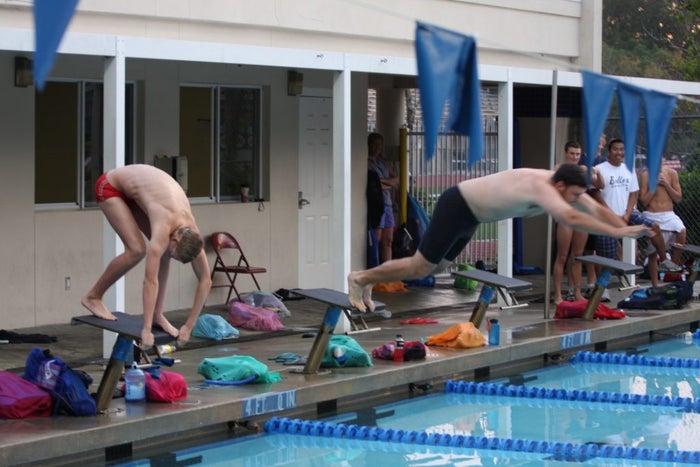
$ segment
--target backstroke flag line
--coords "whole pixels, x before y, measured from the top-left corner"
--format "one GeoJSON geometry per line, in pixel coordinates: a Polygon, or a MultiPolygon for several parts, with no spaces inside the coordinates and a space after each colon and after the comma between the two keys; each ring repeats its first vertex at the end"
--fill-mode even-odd
{"type": "Polygon", "coordinates": [[[472,37],[427,24],[418,22],[416,28],[416,36],[415,40],[419,85],[425,132],[425,157],[428,161],[434,156],[441,119],[446,101],[449,101],[449,114],[446,127],[469,137],[468,150],[468,161],[470,166],[482,158],[483,146],[480,89],[478,74],[476,42],[472,37]]]}
{"type": "Polygon", "coordinates": [[[35,81],[38,90],[42,90],[49,75],[56,57],[57,50],[67,27],[70,22],[79,0],[34,0],[35,48],[33,71],[35,81]]]}
{"type": "MultiPolygon", "coordinates": [[[[634,170],[635,151],[641,110],[643,104],[646,121],[647,166],[649,173],[649,190],[655,192],[671,121],[677,100],[676,96],[642,88],[605,76],[584,70],[581,72],[583,77],[583,90],[582,97],[584,124],[584,145],[588,154],[594,154],[608,114],[613,95],[617,90],[617,96],[620,107],[623,135],[625,143],[625,163],[630,170],[634,170]]],[[[588,156],[587,163],[590,170],[593,158],[588,156]]]]}

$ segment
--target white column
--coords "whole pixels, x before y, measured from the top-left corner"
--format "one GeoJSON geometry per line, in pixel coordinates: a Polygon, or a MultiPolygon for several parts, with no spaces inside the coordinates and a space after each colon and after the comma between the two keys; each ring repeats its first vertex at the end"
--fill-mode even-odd
{"type": "Polygon", "coordinates": [[[347,291],[347,283],[346,278],[351,266],[350,256],[351,236],[351,146],[351,72],[346,68],[344,71],[334,72],[333,93],[333,226],[332,251],[339,253],[333,259],[333,289],[347,291]]]}
{"type": "MultiPolygon", "coordinates": [[[[513,124],[512,120],[513,110],[513,83],[509,70],[508,75],[508,81],[499,83],[498,88],[498,146],[499,170],[507,170],[513,168],[513,124]]],[[[508,277],[512,277],[513,265],[513,219],[509,219],[498,221],[498,273],[508,277]]],[[[499,301],[502,300],[499,296],[499,301]]]]}
{"type": "MultiPolygon", "coordinates": [[[[116,37],[116,56],[105,58],[104,71],[104,97],[103,118],[104,122],[103,155],[104,171],[125,165],[125,149],[124,145],[125,133],[124,123],[125,119],[125,60],[123,39],[116,37]]],[[[105,268],[113,258],[124,251],[123,244],[105,218],[103,222],[103,261],[105,268]]],[[[106,307],[112,311],[124,311],[125,301],[125,281],[121,277],[105,294],[103,300],[106,307]]],[[[111,354],[117,334],[109,331],[103,331],[103,357],[108,358],[111,354]]]]}

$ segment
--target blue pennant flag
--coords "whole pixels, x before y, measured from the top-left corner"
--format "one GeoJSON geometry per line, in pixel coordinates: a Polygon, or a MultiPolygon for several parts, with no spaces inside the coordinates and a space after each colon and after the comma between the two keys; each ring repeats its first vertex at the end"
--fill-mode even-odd
{"type": "Polygon", "coordinates": [[[671,120],[673,115],[677,100],[676,96],[649,90],[644,93],[644,98],[646,122],[646,128],[648,152],[647,161],[649,173],[649,188],[651,192],[655,192],[662,161],[663,152],[665,147],[671,120]]]}
{"type": "Polygon", "coordinates": [[[58,47],[76,8],[78,0],[34,0],[35,48],[33,74],[38,89],[42,90],[55,60],[58,47]]]}
{"type": "Polygon", "coordinates": [[[480,89],[478,75],[476,43],[472,37],[423,23],[418,22],[416,29],[416,50],[418,73],[418,82],[420,91],[425,131],[425,157],[428,161],[434,156],[441,120],[446,100],[450,103],[447,125],[449,129],[469,136],[468,153],[469,166],[481,159],[483,152],[483,144],[480,89]]]}
{"type": "Polygon", "coordinates": [[[614,93],[615,87],[615,81],[602,75],[590,72],[582,70],[583,86],[582,98],[583,102],[584,134],[584,144],[587,155],[588,176],[590,179],[591,169],[592,165],[601,135],[605,126],[607,117],[614,93]]]}
{"type": "Polygon", "coordinates": [[[635,157],[639,124],[642,102],[642,97],[644,90],[623,82],[618,83],[618,101],[620,106],[621,122],[624,144],[625,142],[625,164],[630,171],[635,170],[635,157]]]}

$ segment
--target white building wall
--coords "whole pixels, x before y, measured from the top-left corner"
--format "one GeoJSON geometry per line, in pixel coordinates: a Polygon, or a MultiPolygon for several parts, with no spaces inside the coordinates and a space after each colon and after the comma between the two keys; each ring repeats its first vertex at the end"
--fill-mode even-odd
{"type": "MultiPolygon", "coordinates": [[[[375,11],[343,0],[310,0],[294,2],[286,0],[136,0],[130,1],[82,0],[62,46],[72,55],[60,54],[52,72],[52,79],[103,79],[103,58],[113,46],[114,34],[130,39],[167,39],[163,42],[126,42],[126,81],[137,82],[138,120],[136,139],[136,160],[150,162],[155,154],[179,154],[178,137],[179,85],[186,83],[252,84],[264,87],[264,149],[269,189],[262,211],[256,203],[194,204],[193,211],[204,234],[219,230],[234,231],[252,261],[268,268],[268,273],[260,276],[262,289],[293,288],[297,283],[298,98],[286,94],[286,69],[303,71],[305,88],[333,89],[333,70],[352,69],[351,122],[351,218],[351,268],[364,265],[364,197],[366,153],[366,91],[369,73],[389,76],[414,74],[414,18],[478,37],[482,80],[508,75],[501,66],[551,69],[551,65],[530,55],[514,54],[514,50],[578,63],[581,36],[581,2],[570,0],[536,0],[528,2],[500,0],[380,0],[362,2],[374,5],[375,11]],[[187,55],[198,45],[203,49],[187,55]]],[[[15,88],[12,82],[15,55],[31,56],[33,20],[29,1],[0,0],[0,77],[0,164],[0,239],[0,253],[6,265],[0,276],[0,318],[7,329],[66,322],[74,315],[85,313],[78,302],[102,271],[102,216],[98,209],[35,210],[34,203],[34,88],[15,88]],[[65,278],[71,277],[71,288],[66,291],[65,278]]],[[[172,263],[165,309],[189,308],[195,279],[189,266],[172,263]]],[[[126,275],[126,312],[141,314],[142,264],[126,275]]],[[[215,289],[206,303],[215,304],[223,302],[226,289],[215,289]]],[[[241,280],[242,290],[253,288],[245,278],[241,280]]],[[[593,50],[599,47],[595,42],[585,44],[593,50]]]]}

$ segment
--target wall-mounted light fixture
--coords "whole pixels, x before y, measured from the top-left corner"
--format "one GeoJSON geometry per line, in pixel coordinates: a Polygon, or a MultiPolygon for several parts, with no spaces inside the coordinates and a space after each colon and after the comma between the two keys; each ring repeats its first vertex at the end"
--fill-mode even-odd
{"type": "Polygon", "coordinates": [[[32,85],[33,81],[32,62],[29,58],[20,56],[15,56],[15,78],[14,85],[17,87],[27,87],[32,85]]]}
{"type": "Polygon", "coordinates": [[[288,73],[288,96],[297,96],[303,93],[303,74],[295,71],[289,70],[288,73]]]}

